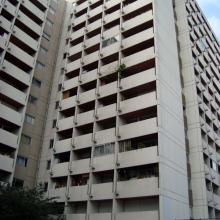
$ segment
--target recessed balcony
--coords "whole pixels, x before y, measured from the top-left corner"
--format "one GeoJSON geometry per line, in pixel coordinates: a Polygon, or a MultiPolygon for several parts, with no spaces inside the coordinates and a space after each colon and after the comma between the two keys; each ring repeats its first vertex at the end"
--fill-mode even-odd
{"type": "Polygon", "coordinates": [[[125,125],[120,126],[119,129],[119,134],[121,138],[121,140],[126,139],[137,137],[150,134],[157,133],[158,129],[157,120],[157,118],[151,118],[153,119],[149,119],[133,123],[125,125]]]}
{"type": "Polygon", "coordinates": [[[6,172],[11,173],[13,172],[14,159],[9,157],[8,155],[4,155],[0,154],[0,170],[2,170],[6,172]]]}
{"type": "Polygon", "coordinates": [[[56,198],[56,201],[59,202],[65,202],[66,198],[66,187],[62,187],[60,188],[50,189],[49,192],[49,198],[56,198]]]}
{"type": "Polygon", "coordinates": [[[116,220],[126,220],[131,219],[146,220],[146,219],[153,220],[159,220],[159,211],[142,211],[138,212],[131,212],[117,213],[116,216],[116,220]]]}
{"type": "Polygon", "coordinates": [[[15,149],[18,147],[18,136],[8,131],[1,129],[0,130],[0,143],[8,146],[15,149]]]}
{"type": "Polygon", "coordinates": [[[73,186],[69,188],[69,201],[86,201],[88,198],[88,185],[80,185],[78,186],[73,186]]]}

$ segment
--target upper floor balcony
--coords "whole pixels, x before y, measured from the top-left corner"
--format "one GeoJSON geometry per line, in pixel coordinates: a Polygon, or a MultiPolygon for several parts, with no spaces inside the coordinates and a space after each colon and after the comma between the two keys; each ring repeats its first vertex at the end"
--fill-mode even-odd
{"type": "Polygon", "coordinates": [[[15,149],[18,147],[18,136],[10,132],[3,129],[0,129],[0,143],[6,145],[15,149]]]}
{"type": "Polygon", "coordinates": [[[13,172],[14,160],[15,159],[8,157],[10,156],[0,154],[0,170],[2,170],[6,172],[11,173],[13,172]]]}

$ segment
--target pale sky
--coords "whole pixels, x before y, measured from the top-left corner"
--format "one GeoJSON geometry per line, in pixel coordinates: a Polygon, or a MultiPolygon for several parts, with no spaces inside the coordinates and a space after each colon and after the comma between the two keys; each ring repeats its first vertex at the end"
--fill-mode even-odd
{"type": "Polygon", "coordinates": [[[212,28],[217,36],[220,42],[220,0],[197,0],[200,6],[203,10],[204,14],[205,12],[206,17],[208,20],[212,28]]]}

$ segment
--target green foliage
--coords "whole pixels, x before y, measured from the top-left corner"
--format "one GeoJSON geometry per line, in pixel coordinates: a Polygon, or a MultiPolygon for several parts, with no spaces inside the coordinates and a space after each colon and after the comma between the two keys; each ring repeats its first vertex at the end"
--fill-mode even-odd
{"type": "Polygon", "coordinates": [[[122,64],[118,67],[117,72],[118,74],[120,79],[123,78],[126,70],[126,65],[124,64],[122,64]]]}
{"type": "Polygon", "coordinates": [[[10,186],[0,186],[0,219],[3,220],[47,220],[58,219],[51,216],[54,216],[63,212],[63,208],[56,202],[52,199],[45,198],[44,190],[40,188],[28,189],[21,188],[10,186]]]}

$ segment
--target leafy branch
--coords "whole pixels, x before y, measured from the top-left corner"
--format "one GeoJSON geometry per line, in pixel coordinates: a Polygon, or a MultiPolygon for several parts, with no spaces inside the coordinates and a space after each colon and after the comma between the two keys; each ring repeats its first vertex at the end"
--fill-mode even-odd
{"type": "Polygon", "coordinates": [[[125,64],[121,64],[121,66],[120,64],[117,70],[117,72],[120,80],[121,79],[125,76],[126,69],[126,65],[125,64]]]}

